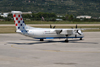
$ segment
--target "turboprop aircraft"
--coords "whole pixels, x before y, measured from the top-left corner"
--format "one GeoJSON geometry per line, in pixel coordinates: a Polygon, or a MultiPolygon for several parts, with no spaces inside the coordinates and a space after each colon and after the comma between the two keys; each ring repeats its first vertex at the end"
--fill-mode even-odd
{"type": "MultiPolygon", "coordinates": [[[[65,42],[69,42],[68,38],[80,38],[81,41],[84,36],[80,29],[62,29],[48,28],[38,28],[27,26],[23,20],[22,16],[22,12],[20,11],[12,11],[11,14],[12,12],[13,16],[16,28],[16,32],[19,33],[23,34],[23,35],[31,37],[36,39],[40,39],[40,41],[44,41],[44,39],[55,39],[59,38],[57,39],[65,38],[65,42]]],[[[52,27],[51,25],[50,27],[52,27]]]]}

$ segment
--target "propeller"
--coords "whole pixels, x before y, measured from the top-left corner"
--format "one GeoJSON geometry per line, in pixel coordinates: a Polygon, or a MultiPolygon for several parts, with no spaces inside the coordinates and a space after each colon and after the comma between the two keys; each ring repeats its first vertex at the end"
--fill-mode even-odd
{"type": "MultiPolygon", "coordinates": [[[[75,27],[77,29],[78,28],[77,23],[75,27]]],[[[73,27],[70,28],[75,29],[73,27]]]]}
{"type": "Polygon", "coordinates": [[[77,23],[75,28],[77,29],[77,23]]]}
{"type": "MultiPolygon", "coordinates": [[[[76,34],[77,32],[80,36],[81,34],[81,32],[78,28],[77,30],[78,27],[76,23],[75,30],[76,28],[76,34]]],[[[73,27],[70,28],[75,29],[73,27]]]]}
{"type": "Polygon", "coordinates": [[[53,28],[53,30],[56,26],[51,27],[53,26],[50,24],[50,28],[53,28]]]}
{"type": "Polygon", "coordinates": [[[50,27],[51,28],[52,28],[51,24],[50,27]]]}
{"type": "Polygon", "coordinates": [[[54,29],[56,26],[53,27],[53,28],[54,29]]]}
{"type": "Polygon", "coordinates": [[[77,34],[81,35],[81,31],[79,30],[77,30],[76,33],[79,33],[77,34]]]}

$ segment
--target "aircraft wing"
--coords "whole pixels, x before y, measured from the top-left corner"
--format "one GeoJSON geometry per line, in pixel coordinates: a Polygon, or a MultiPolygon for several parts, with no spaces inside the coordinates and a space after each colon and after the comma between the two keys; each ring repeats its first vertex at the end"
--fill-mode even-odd
{"type": "Polygon", "coordinates": [[[73,34],[73,30],[63,29],[59,30],[55,30],[56,34],[60,34],[71,35],[73,34]]]}

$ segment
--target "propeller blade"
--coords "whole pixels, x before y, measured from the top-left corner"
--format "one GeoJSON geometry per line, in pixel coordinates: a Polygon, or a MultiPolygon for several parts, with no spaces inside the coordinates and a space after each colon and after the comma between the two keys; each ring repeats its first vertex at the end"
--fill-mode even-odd
{"type": "MultiPolygon", "coordinates": [[[[77,23],[75,27],[77,30],[77,23]]],[[[72,29],[74,28],[72,27],[71,27],[72,29]]]]}
{"type": "Polygon", "coordinates": [[[54,29],[56,26],[53,27],[53,28],[54,29]]]}
{"type": "Polygon", "coordinates": [[[52,28],[51,24],[50,27],[51,28],[52,28]]]}
{"type": "Polygon", "coordinates": [[[75,28],[77,29],[77,23],[75,28]]]}

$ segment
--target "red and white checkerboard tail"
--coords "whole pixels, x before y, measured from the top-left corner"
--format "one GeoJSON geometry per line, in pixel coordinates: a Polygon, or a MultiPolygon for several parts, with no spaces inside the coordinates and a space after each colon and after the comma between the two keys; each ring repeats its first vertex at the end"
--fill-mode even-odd
{"type": "Polygon", "coordinates": [[[26,32],[25,27],[26,26],[24,22],[21,14],[23,13],[20,11],[12,11],[11,13],[13,14],[14,22],[15,22],[16,30],[20,30],[22,33],[25,32],[26,32]]]}

